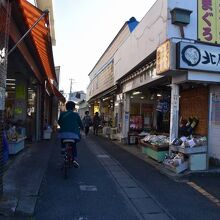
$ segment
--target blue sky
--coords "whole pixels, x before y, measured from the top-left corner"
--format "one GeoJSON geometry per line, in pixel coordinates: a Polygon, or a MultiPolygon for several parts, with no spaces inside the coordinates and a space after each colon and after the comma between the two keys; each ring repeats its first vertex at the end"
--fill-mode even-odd
{"type": "Polygon", "coordinates": [[[84,90],[86,93],[86,89],[89,83],[89,79],[88,75],[98,60],[126,21],[133,16],[139,21],[141,20],[156,0],[140,0],[136,1],[130,0],[53,0],[54,19],[55,23],[56,46],[53,48],[55,65],[61,66],[60,89],[69,92],[70,86],[70,79],[72,78],[76,81],[73,85],[73,91],[84,90]]]}

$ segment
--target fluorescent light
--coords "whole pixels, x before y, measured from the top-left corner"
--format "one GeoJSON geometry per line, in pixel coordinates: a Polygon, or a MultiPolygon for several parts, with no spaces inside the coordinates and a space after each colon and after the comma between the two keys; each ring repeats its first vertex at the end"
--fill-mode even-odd
{"type": "Polygon", "coordinates": [[[143,95],[141,98],[142,99],[144,99],[143,95]]]}
{"type": "Polygon", "coordinates": [[[158,93],[157,96],[159,97],[163,96],[162,95],[158,93]]]}
{"type": "Polygon", "coordinates": [[[136,95],[141,94],[141,92],[140,91],[136,91],[131,94],[136,95]]]}
{"type": "Polygon", "coordinates": [[[133,99],[133,96],[129,97],[132,99],[133,99]]]}

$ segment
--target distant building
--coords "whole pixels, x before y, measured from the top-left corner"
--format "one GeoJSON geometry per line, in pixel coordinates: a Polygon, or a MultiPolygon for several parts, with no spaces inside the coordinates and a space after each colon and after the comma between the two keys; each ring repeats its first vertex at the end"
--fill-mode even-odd
{"type": "Polygon", "coordinates": [[[82,101],[82,100],[86,100],[86,93],[83,91],[74,91],[76,92],[71,92],[69,95],[69,99],[67,100],[75,102],[76,104],[82,101]]]}
{"type": "Polygon", "coordinates": [[[78,105],[78,112],[81,118],[83,118],[84,114],[85,116],[85,111],[89,111],[89,106],[87,101],[85,100],[80,101],[77,105],[78,105]]]}

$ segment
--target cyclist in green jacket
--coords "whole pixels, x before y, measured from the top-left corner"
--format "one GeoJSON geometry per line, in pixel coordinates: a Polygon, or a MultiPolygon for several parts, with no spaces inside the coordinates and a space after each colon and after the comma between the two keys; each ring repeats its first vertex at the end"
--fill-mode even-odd
{"type": "Polygon", "coordinates": [[[71,101],[68,101],[66,104],[66,111],[61,113],[58,120],[58,125],[59,123],[60,129],[58,135],[58,136],[61,140],[61,146],[63,150],[65,148],[65,144],[63,142],[64,139],[74,139],[75,141],[75,143],[73,145],[73,158],[74,158],[73,162],[75,167],[79,167],[79,165],[76,159],[77,155],[77,152],[76,143],[80,141],[81,136],[80,133],[80,129],[83,129],[83,125],[79,115],[77,114],[79,113],[74,112],[75,107],[75,103],[71,101]]]}

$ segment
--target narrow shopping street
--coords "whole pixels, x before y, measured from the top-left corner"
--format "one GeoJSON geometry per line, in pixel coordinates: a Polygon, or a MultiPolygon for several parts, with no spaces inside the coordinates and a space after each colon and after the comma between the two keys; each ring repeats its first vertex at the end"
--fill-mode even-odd
{"type": "MultiPolygon", "coordinates": [[[[105,138],[91,135],[87,138],[83,137],[82,141],[78,144],[80,169],[71,169],[67,179],[64,179],[59,164],[59,144],[58,140],[52,141],[51,152],[48,163],[40,185],[34,214],[31,218],[21,214],[14,217],[0,217],[0,219],[17,220],[23,219],[46,220],[54,219],[59,220],[111,220],[153,219],[158,220],[175,219],[179,220],[184,219],[210,219],[217,220],[220,215],[220,211],[219,204],[212,201],[188,184],[193,183],[210,193],[214,197],[220,199],[218,183],[220,179],[219,175],[197,175],[175,181],[162,174],[152,166],[121,148],[120,144],[116,144],[105,138]]],[[[49,151],[49,146],[48,142],[44,142],[45,152],[49,151]]],[[[32,180],[26,182],[26,188],[30,191],[29,185],[32,180]]],[[[18,169],[21,164],[17,163],[18,169]]]]}

